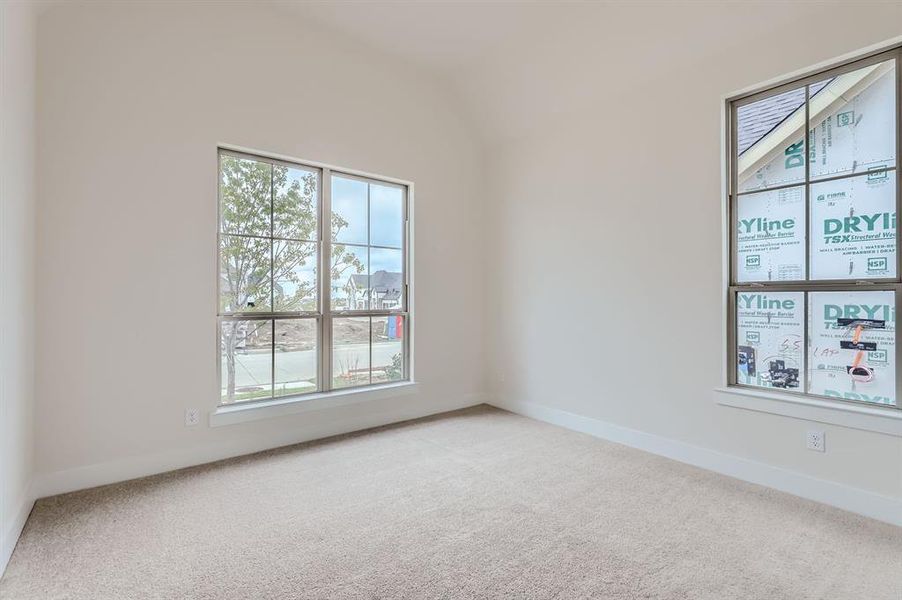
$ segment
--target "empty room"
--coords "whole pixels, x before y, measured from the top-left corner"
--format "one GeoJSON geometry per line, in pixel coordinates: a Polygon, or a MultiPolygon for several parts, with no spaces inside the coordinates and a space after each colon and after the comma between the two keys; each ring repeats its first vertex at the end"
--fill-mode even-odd
{"type": "Polygon", "coordinates": [[[902,1],[602,1],[0,0],[0,600],[431,599],[902,600],[902,351],[896,351],[895,316],[902,300],[902,262],[896,218],[902,199],[902,1]]]}

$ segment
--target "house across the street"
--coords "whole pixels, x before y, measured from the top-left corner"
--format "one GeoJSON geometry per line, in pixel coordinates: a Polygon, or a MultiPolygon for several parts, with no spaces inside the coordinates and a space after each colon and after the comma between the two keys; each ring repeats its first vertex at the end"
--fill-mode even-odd
{"type": "Polygon", "coordinates": [[[380,270],[370,275],[364,274],[352,274],[349,278],[346,287],[348,294],[348,305],[350,309],[367,309],[367,299],[370,299],[370,310],[389,309],[400,307],[402,284],[402,273],[380,270]]]}

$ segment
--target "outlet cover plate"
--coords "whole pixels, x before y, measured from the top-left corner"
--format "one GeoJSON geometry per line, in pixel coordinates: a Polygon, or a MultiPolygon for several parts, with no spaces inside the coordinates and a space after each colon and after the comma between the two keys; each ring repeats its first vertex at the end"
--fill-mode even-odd
{"type": "Polygon", "coordinates": [[[807,432],[806,437],[806,445],[809,450],[820,452],[825,452],[825,432],[823,431],[812,430],[807,432]]]}
{"type": "Polygon", "coordinates": [[[187,408],[185,411],[185,426],[192,427],[198,425],[200,419],[199,414],[199,410],[196,408],[187,408]]]}

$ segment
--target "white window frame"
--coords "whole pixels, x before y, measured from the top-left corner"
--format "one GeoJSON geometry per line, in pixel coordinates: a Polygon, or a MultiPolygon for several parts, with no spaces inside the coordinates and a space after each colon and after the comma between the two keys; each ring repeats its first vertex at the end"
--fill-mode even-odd
{"type": "MultiPolygon", "coordinates": [[[[816,395],[803,391],[788,391],[744,385],[737,382],[736,311],[735,300],[737,292],[787,291],[804,292],[831,291],[867,291],[890,290],[895,292],[896,306],[902,307],[902,252],[899,231],[896,238],[896,277],[882,280],[856,281],[825,281],[738,283],[735,277],[737,255],[735,213],[737,198],[737,183],[734,176],[737,166],[736,140],[737,136],[736,107],[767,97],[804,86],[806,91],[805,115],[806,155],[808,130],[808,84],[890,59],[896,60],[896,165],[886,170],[896,172],[896,214],[902,216],[902,179],[899,175],[902,141],[902,37],[896,39],[724,97],[722,119],[723,193],[722,208],[724,228],[723,235],[723,321],[725,325],[722,384],[716,391],[716,400],[719,404],[902,436],[902,352],[896,351],[896,405],[885,405],[816,395]]],[[[809,173],[810,166],[806,156],[804,189],[805,193],[806,233],[810,226],[808,189],[811,184],[809,173]]],[[[807,365],[807,297],[806,293],[803,359],[807,365]]],[[[854,173],[825,179],[836,180],[861,175],[854,173]]],[[[811,261],[806,234],[806,265],[811,261]]],[[[766,189],[780,189],[786,185],[766,189]]]]}
{"type": "Polygon", "coordinates": [[[216,150],[216,232],[215,266],[216,288],[216,344],[217,408],[211,415],[210,424],[214,426],[325,407],[331,407],[407,393],[403,388],[415,386],[414,369],[413,205],[414,183],[410,181],[227,144],[218,144],[216,150]],[[224,155],[310,170],[318,172],[317,225],[318,248],[317,279],[318,298],[316,311],[276,312],[270,306],[270,312],[224,313],[219,310],[221,280],[220,273],[221,224],[220,219],[220,159],[224,155]],[[331,238],[331,180],[333,175],[400,188],[403,194],[402,279],[404,301],[399,308],[380,310],[331,310],[331,257],[333,244],[331,238]],[[221,323],[225,320],[276,320],[293,318],[315,318],[317,322],[317,352],[318,356],[317,389],[310,392],[224,404],[221,400],[222,362],[220,354],[221,323]],[[400,381],[372,383],[338,388],[332,387],[332,324],[334,318],[347,316],[372,317],[404,316],[403,347],[403,375],[400,381]],[[244,415],[249,409],[256,415],[244,415]]]}

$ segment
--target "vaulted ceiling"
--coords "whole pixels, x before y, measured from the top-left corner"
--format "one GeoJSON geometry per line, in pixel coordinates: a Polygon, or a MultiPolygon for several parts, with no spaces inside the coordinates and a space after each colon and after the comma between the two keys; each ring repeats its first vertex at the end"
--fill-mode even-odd
{"type": "MultiPolygon", "coordinates": [[[[887,17],[889,32],[902,20],[902,3],[870,2],[770,2],[654,1],[618,2],[482,2],[458,1],[412,2],[308,2],[277,0],[273,3],[324,29],[353,38],[379,52],[405,61],[442,80],[450,92],[459,97],[481,135],[490,143],[517,137],[572,110],[584,109],[599,99],[624,89],[650,85],[664,73],[687,69],[713,56],[734,55],[746,59],[750,49],[785,47],[787,52],[798,52],[792,38],[799,27],[821,27],[825,35],[848,35],[850,51],[856,49],[854,20],[887,17]]],[[[768,71],[765,63],[760,70],[736,78],[738,88],[782,74],[768,71]]],[[[815,47],[800,51],[798,68],[831,57],[818,55],[815,47]]]]}

